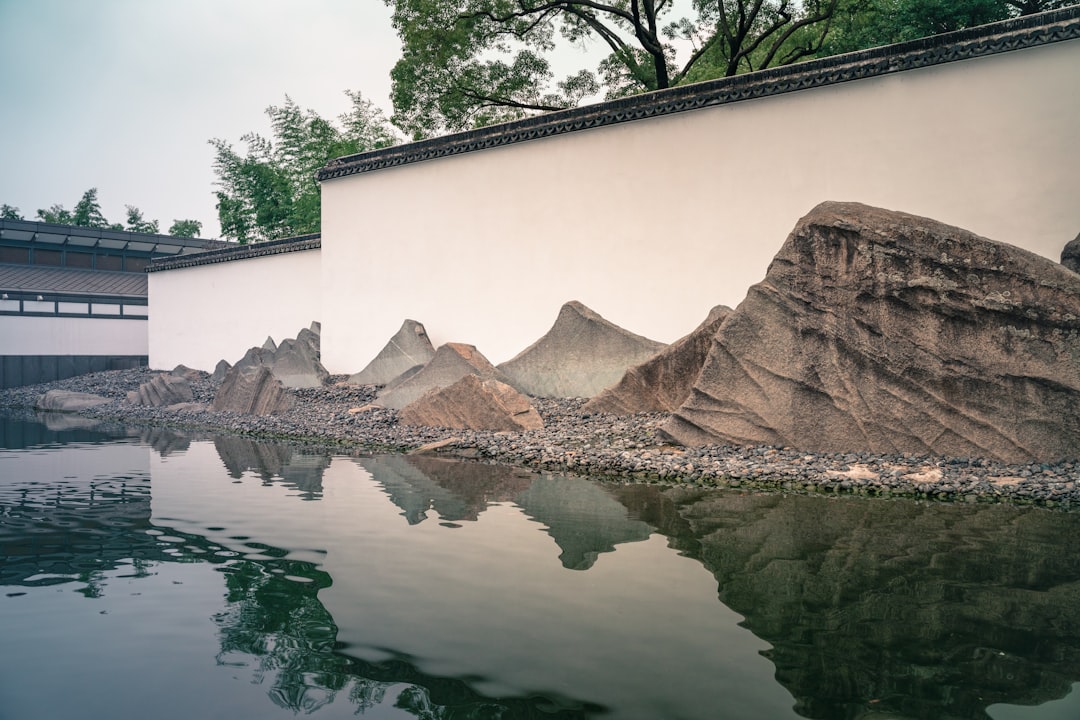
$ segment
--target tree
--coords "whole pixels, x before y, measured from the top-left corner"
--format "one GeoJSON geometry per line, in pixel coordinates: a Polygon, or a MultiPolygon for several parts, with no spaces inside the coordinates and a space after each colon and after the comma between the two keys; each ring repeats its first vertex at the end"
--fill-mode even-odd
{"type": "Polygon", "coordinates": [[[130,205],[126,205],[127,217],[127,224],[125,228],[129,232],[148,233],[155,234],[159,232],[159,224],[157,220],[148,221],[143,218],[143,214],[137,207],[130,205]]]}
{"type": "Polygon", "coordinates": [[[2,204],[0,207],[0,219],[11,220],[24,220],[20,213],[19,208],[6,204],[2,204]]]}
{"type": "Polygon", "coordinates": [[[315,172],[333,158],[394,145],[399,140],[381,111],[356,92],[346,92],[352,102],[352,110],[338,118],[340,127],[311,110],[303,110],[287,95],[283,106],[269,106],[266,111],[271,121],[273,140],[250,132],[241,138],[247,145],[246,155],[239,155],[226,140],[214,139],[210,141],[215,149],[214,169],[217,176],[217,208],[223,235],[244,242],[272,239],[317,232],[320,226],[320,189],[315,178],[315,172]]]}
{"type": "Polygon", "coordinates": [[[725,75],[794,62],[815,54],[821,46],[838,0],[692,0],[695,16],[669,20],[674,0],[385,0],[394,7],[393,23],[403,42],[403,56],[392,70],[394,123],[417,138],[521,117],[527,114],[570,107],[601,90],[601,78],[608,97],[666,88],[693,79],[699,66],[709,65],[713,74],[725,75]],[[555,48],[559,38],[577,47],[596,40],[610,53],[598,65],[599,76],[587,68],[557,81],[545,55],[555,48]]]}
{"type": "Polygon", "coordinates": [[[103,215],[97,197],[97,188],[89,188],[83,195],[72,212],[71,224],[83,227],[111,227],[103,215]]]}
{"type": "Polygon", "coordinates": [[[175,220],[168,230],[168,235],[181,238],[195,238],[199,236],[202,227],[202,223],[195,220],[186,219],[184,220],[175,220]]]}
{"type": "Polygon", "coordinates": [[[953,31],[1014,17],[1060,8],[1072,4],[1076,0],[841,0],[827,38],[818,53],[820,57],[901,42],[953,31]]]}
{"type": "Polygon", "coordinates": [[[71,211],[66,209],[61,205],[55,204],[46,209],[38,209],[36,213],[37,218],[42,222],[68,225],[73,224],[73,217],[71,211]]]}

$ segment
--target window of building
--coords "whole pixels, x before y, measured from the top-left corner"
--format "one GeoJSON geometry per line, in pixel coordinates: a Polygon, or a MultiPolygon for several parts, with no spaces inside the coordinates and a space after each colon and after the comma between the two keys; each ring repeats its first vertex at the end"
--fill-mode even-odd
{"type": "Polygon", "coordinates": [[[142,257],[129,257],[125,258],[124,269],[130,272],[143,272],[149,263],[149,259],[142,257]]]}
{"type": "Polygon", "coordinates": [[[62,253],[59,251],[35,249],[33,255],[33,264],[37,265],[58,266],[62,266],[62,253]]]}
{"type": "Polygon", "coordinates": [[[98,255],[96,258],[96,268],[99,270],[104,270],[119,271],[123,269],[123,260],[122,256],[116,255],[98,255]]]}
{"type": "Polygon", "coordinates": [[[68,267],[83,268],[93,268],[93,255],[89,253],[67,251],[65,259],[65,263],[68,267]]]}
{"type": "Polygon", "coordinates": [[[23,264],[29,264],[29,252],[28,248],[10,247],[0,247],[0,263],[23,264]]]}

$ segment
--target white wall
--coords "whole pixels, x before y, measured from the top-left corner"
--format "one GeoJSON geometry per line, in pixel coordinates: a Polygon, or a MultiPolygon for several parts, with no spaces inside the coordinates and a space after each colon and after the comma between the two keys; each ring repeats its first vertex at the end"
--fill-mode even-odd
{"type": "Polygon", "coordinates": [[[145,320],[50,317],[0,316],[0,355],[73,355],[142,356],[147,354],[148,336],[148,324],[145,320]]]}
{"type": "Polygon", "coordinates": [[[320,250],[312,249],[150,273],[148,287],[150,312],[149,363],[154,369],[170,369],[179,364],[211,372],[221,358],[235,364],[251,346],[261,346],[269,334],[276,342],[294,336],[321,316],[320,267],[320,250]]]}
{"type": "MultiPolygon", "coordinates": [[[[424,322],[433,342],[458,341],[475,344],[493,363],[506,360],[548,331],[562,302],[576,298],[622,327],[661,341],[672,341],[694,328],[716,303],[736,305],[757,281],[799,217],[823,200],[856,201],[929,216],[1058,259],[1062,246],[1080,231],[1080,145],[1078,141],[1080,41],[1065,42],[776,96],[615,125],[329,180],[322,184],[322,361],[332,373],[358,372],[408,317],[424,322]]],[[[151,309],[158,310],[151,274],[151,309]]]]}

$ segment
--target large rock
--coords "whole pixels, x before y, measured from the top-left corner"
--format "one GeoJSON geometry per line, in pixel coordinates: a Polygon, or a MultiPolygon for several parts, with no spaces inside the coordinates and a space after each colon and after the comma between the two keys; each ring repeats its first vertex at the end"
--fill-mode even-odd
{"type": "Polygon", "coordinates": [[[87,393],[59,390],[49,390],[37,399],[35,407],[42,410],[58,412],[76,412],[109,403],[110,399],[100,396],[87,393]]]}
{"type": "Polygon", "coordinates": [[[244,365],[238,364],[229,370],[213,401],[213,410],[255,415],[267,415],[284,413],[292,409],[295,400],[285,390],[283,384],[273,375],[268,367],[260,365],[244,365]]]}
{"type": "Polygon", "coordinates": [[[392,382],[377,396],[377,403],[385,407],[400,410],[431,390],[450,386],[466,375],[476,375],[483,379],[495,379],[505,382],[506,380],[474,346],[460,343],[446,343],[438,348],[432,359],[420,370],[414,373],[410,369],[411,376],[402,382],[392,382]]]}
{"type": "Polygon", "coordinates": [[[1044,258],[929,219],[848,203],[823,203],[801,219],[772,263],[765,277],[721,326],[691,396],[663,428],[669,437],[684,444],[718,443],[787,445],[811,451],[927,452],[953,456],[985,456],[1009,462],[1080,457],[1080,276],[1044,258]]]}
{"type": "Polygon", "coordinates": [[[583,406],[582,411],[617,414],[630,414],[642,412],[671,412],[679,408],[687,398],[703,366],[718,328],[733,310],[721,305],[712,309],[704,322],[688,335],[662,350],[652,358],[628,370],[617,384],[602,391],[583,406]]]}
{"type": "Polygon", "coordinates": [[[349,377],[347,382],[354,384],[386,385],[393,380],[412,368],[427,364],[436,353],[422,324],[407,318],[399,330],[369,364],[357,373],[349,377]]]}
{"type": "Polygon", "coordinates": [[[571,301],[563,306],[554,325],[542,338],[510,360],[499,365],[498,369],[511,379],[513,385],[524,392],[537,397],[591,397],[619,380],[628,368],[643,362],[663,349],[665,345],[631,333],[611,323],[579,302],[571,301]]]}
{"type": "Polygon", "coordinates": [[[302,388],[321,387],[330,375],[318,358],[318,337],[303,329],[297,339],[284,339],[269,358],[264,356],[263,362],[267,364],[276,378],[288,388],[302,388]],[[313,345],[311,338],[315,339],[313,345]]]}
{"type": "Polygon", "coordinates": [[[187,379],[180,375],[171,373],[163,373],[140,385],[137,391],[132,391],[127,394],[127,400],[128,404],[156,407],[160,407],[192,402],[194,399],[192,389],[187,379]]]}
{"type": "Polygon", "coordinates": [[[1061,264],[1068,268],[1074,272],[1080,273],[1080,234],[1075,239],[1066,244],[1061,255],[1061,264]]]}
{"type": "Polygon", "coordinates": [[[215,384],[220,384],[224,379],[229,370],[233,366],[223,359],[217,363],[214,371],[211,376],[211,381],[215,384]]]}
{"type": "Polygon", "coordinates": [[[400,422],[409,425],[500,431],[521,431],[543,428],[543,420],[526,397],[508,385],[493,379],[484,380],[476,375],[468,374],[448,387],[431,390],[402,409],[399,414],[400,422]]]}

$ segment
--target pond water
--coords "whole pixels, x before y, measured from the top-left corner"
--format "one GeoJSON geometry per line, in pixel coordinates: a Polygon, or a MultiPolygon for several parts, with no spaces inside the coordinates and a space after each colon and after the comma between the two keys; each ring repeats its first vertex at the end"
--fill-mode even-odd
{"type": "Polygon", "coordinates": [[[234,437],[189,437],[172,431],[107,429],[73,417],[0,421],[0,718],[270,718],[275,717],[724,719],[733,718],[994,718],[1080,719],[1080,514],[980,504],[951,505],[892,500],[790,496],[598,483],[577,477],[418,456],[337,457],[234,437]]]}

